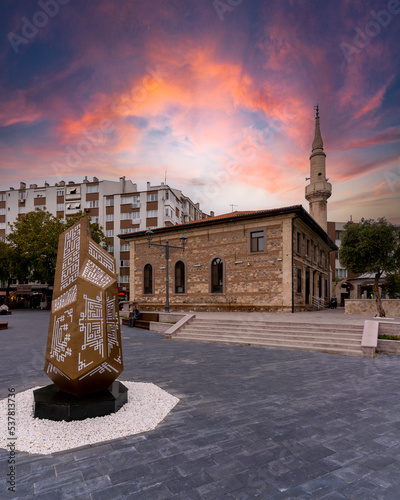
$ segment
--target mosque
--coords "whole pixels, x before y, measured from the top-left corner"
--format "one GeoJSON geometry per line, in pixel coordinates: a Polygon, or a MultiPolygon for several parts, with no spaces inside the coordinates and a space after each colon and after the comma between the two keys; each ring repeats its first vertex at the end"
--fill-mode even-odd
{"type": "Polygon", "coordinates": [[[327,234],[327,201],[333,189],[326,176],[326,160],[320,128],[318,105],[316,111],[314,137],[310,159],[310,178],[304,194],[309,204],[309,213],[300,205],[274,209],[251,211],[239,211],[182,224],[119,235],[120,239],[130,244],[130,299],[137,302],[141,310],[162,310],[167,303],[173,311],[220,311],[224,310],[247,311],[283,311],[292,312],[326,306],[329,302],[332,288],[330,269],[330,253],[336,251],[337,247],[327,234]],[[183,231],[186,238],[182,239],[183,231]]]}

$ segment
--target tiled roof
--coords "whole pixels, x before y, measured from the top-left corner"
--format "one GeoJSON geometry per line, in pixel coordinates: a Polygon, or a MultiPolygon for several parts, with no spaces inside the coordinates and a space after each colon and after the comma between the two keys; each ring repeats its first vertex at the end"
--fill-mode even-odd
{"type": "MultiPolygon", "coordinates": [[[[326,233],[310,215],[306,211],[302,205],[295,205],[293,206],[253,211],[237,211],[197,220],[170,226],[163,226],[152,229],[154,233],[161,234],[186,228],[193,228],[199,226],[205,226],[231,221],[247,220],[253,217],[256,218],[266,216],[271,216],[291,213],[303,220],[307,224],[328,243],[332,250],[337,250],[336,246],[326,233]]],[[[145,235],[145,229],[134,233],[125,233],[117,236],[122,239],[138,238],[145,235]]]]}

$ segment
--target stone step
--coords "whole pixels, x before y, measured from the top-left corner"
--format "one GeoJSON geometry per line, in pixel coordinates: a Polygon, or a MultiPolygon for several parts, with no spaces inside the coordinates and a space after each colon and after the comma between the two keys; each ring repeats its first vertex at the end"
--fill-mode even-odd
{"type": "Polygon", "coordinates": [[[234,331],[230,332],[223,332],[214,330],[200,331],[188,327],[179,331],[178,336],[196,336],[199,338],[212,336],[216,336],[227,339],[242,339],[244,338],[249,340],[256,339],[263,339],[267,340],[274,339],[280,339],[284,342],[292,339],[298,341],[303,340],[315,342],[323,341],[324,342],[329,342],[333,341],[338,342],[348,343],[356,345],[361,345],[362,335],[356,335],[358,336],[344,334],[338,335],[321,335],[305,333],[301,334],[297,332],[245,332],[234,331]]]}
{"type": "Polygon", "coordinates": [[[203,338],[191,337],[180,337],[178,336],[171,339],[177,341],[207,343],[230,345],[245,346],[269,348],[276,349],[295,350],[309,352],[317,352],[337,354],[359,356],[363,356],[361,347],[358,349],[342,347],[333,347],[327,343],[327,345],[322,346],[318,346],[289,343],[281,344],[269,342],[265,342],[249,343],[230,340],[222,340],[211,339],[207,340],[203,338]]]}
{"type": "Polygon", "coordinates": [[[223,333],[230,333],[234,334],[241,333],[246,333],[250,334],[254,333],[261,334],[265,334],[284,335],[288,333],[293,334],[328,335],[343,336],[347,338],[362,338],[362,328],[359,332],[355,331],[348,332],[340,328],[317,328],[311,329],[303,328],[300,326],[295,329],[283,328],[284,329],[258,327],[250,325],[244,326],[232,324],[224,326],[209,324],[205,324],[189,323],[183,327],[180,331],[196,331],[200,333],[211,331],[216,331],[223,333]]]}
{"type": "Polygon", "coordinates": [[[287,337],[276,337],[254,336],[232,336],[215,333],[210,333],[206,335],[199,335],[195,333],[182,333],[177,336],[178,339],[187,338],[195,338],[201,341],[207,341],[211,339],[224,341],[228,341],[230,340],[235,342],[254,343],[260,342],[265,343],[271,343],[283,345],[290,343],[291,344],[318,345],[326,345],[346,347],[347,346],[361,349],[361,339],[347,341],[342,339],[330,338],[328,339],[323,337],[317,338],[304,336],[300,337],[294,335],[287,337]]]}
{"type": "Polygon", "coordinates": [[[334,325],[328,325],[323,323],[319,324],[313,323],[278,322],[272,321],[250,321],[240,320],[236,321],[232,320],[223,320],[219,319],[217,320],[196,318],[192,320],[192,324],[201,325],[224,326],[239,325],[237,326],[263,327],[269,328],[271,327],[275,327],[279,329],[298,328],[309,329],[329,329],[333,328],[351,331],[363,332],[363,325],[346,324],[334,325]]]}
{"type": "Polygon", "coordinates": [[[325,352],[350,355],[362,355],[361,343],[363,327],[356,325],[345,325],[335,326],[323,324],[307,323],[284,323],[280,322],[219,320],[199,319],[195,318],[180,329],[171,339],[177,341],[198,342],[231,345],[236,345],[295,350],[318,352],[325,352]]]}

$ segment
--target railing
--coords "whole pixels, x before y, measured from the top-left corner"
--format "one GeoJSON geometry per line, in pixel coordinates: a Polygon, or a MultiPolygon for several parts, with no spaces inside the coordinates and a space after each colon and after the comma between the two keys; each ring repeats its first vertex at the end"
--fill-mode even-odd
{"type": "Polygon", "coordinates": [[[312,299],[312,305],[318,309],[323,309],[325,305],[325,300],[322,298],[315,296],[313,296],[312,299]]]}

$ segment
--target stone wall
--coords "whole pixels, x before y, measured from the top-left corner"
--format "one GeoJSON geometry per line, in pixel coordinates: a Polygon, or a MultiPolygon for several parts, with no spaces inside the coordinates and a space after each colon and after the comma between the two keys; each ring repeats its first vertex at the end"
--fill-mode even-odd
{"type": "MultiPolygon", "coordinates": [[[[312,249],[315,244],[327,253],[329,247],[303,223],[296,219],[294,223],[293,246],[295,245],[296,231],[302,231],[302,248],[292,261],[292,215],[279,215],[270,217],[198,227],[180,228],[173,232],[153,236],[152,243],[164,244],[167,237],[170,245],[180,246],[181,231],[185,230],[187,245],[184,253],[178,249],[171,250],[169,265],[169,289],[171,310],[179,312],[208,310],[265,311],[292,311],[292,273],[296,273],[294,265],[302,268],[302,292],[294,295],[296,311],[305,308],[305,266],[311,267],[311,279],[318,275],[313,273],[314,269],[328,279],[327,268],[310,260],[311,256],[306,255],[306,239],[310,238],[312,249]],[[211,264],[214,258],[222,259],[224,282],[222,293],[213,293],[211,289],[211,264]],[[175,265],[179,260],[185,264],[186,282],[185,293],[175,293],[175,265]],[[264,232],[264,251],[252,252],[250,246],[251,232],[264,232]]],[[[139,302],[139,310],[163,310],[166,290],[165,248],[149,246],[145,236],[139,235],[130,244],[131,253],[130,284],[131,300],[139,302]],[[153,272],[153,294],[144,293],[144,266],[151,264],[153,272]]],[[[311,290],[316,290],[316,286],[313,282],[311,290]]]]}
{"type": "MultiPolygon", "coordinates": [[[[169,264],[170,284],[170,305],[174,311],[197,310],[251,310],[259,309],[282,310],[282,276],[283,256],[282,220],[248,222],[244,224],[228,224],[221,226],[206,228],[195,228],[184,232],[187,237],[187,246],[184,253],[178,249],[171,251],[169,264]],[[211,278],[211,263],[216,257],[223,260],[224,285],[222,293],[212,293],[210,288],[211,278]],[[175,293],[174,273],[175,265],[179,261],[184,262],[186,274],[186,293],[175,293]],[[249,246],[250,231],[265,230],[265,252],[251,253],[249,246]]],[[[165,301],[165,254],[163,248],[149,247],[144,237],[131,243],[131,282],[131,296],[134,288],[134,300],[138,301],[141,310],[163,308],[165,301]],[[151,264],[153,269],[153,284],[154,294],[143,294],[143,269],[146,264],[151,264]]],[[[170,245],[180,246],[179,235],[168,235],[170,245]]],[[[153,243],[165,243],[164,235],[161,240],[155,237],[153,243]]]]}
{"type": "MultiPolygon", "coordinates": [[[[353,314],[370,316],[374,317],[377,313],[376,304],[375,300],[371,299],[359,299],[355,300],[351,299],[345,299],[345,314],[353,314]]],[[[400,300],[386,299],[382,299],[382,305],[386,313],[386,317],[400,317],[400,300]]]]}

